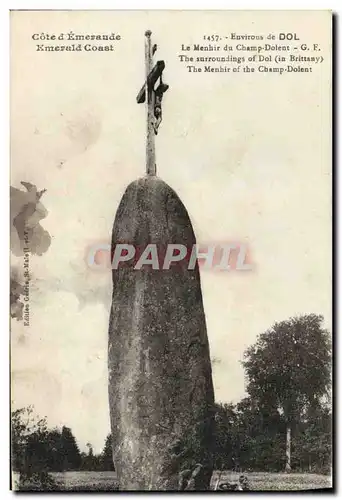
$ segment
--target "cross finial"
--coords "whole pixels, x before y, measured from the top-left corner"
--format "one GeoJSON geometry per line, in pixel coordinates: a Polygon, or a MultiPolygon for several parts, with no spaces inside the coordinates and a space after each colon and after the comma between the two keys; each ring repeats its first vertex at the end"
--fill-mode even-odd
{"type": "Polygon", "coordinates": [[[146,155],[146,169],[148,175],[156,175],[155,152],[155,135],[157,135],[159,126],[162,120],[162,103],[163,95],[167,90],[170,87],[162,81],[162,73],[165,67],[164,61],[159,61],[152,67],[153,56],[158,49],[155,43],[151,49],[151,31],[147,30],[145,33],[146,38],[145,43],[145,59],[146,79],[144,84],[140,90],[137,97],[137,102],[142,103],[146,102],[147,118],[147,132],[146,155]],[[155,85],[159,79],[159,85],[155,89],[155,85]]]}

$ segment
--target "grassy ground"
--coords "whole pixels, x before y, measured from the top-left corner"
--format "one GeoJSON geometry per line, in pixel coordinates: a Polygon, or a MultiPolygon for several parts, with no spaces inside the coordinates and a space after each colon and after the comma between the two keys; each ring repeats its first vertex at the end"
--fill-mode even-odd
{"type": "MultiPolygon", "coordinates": [[[[254,491],[271,491],[308,490],[332,487],[332,481],[330,477],[325,475],[304,473],[293,473],[289,474],[281,473],[255,472],[245,473],[248,478],[250,489],[254,491]]],[[[220,482],[228,481],[234,483],[238,482],[239,474],[228,471],[223,471],[220,477],[220,482]]],[[[211,487],[214,489],[218,476],[219,472],[214,472],[212,478],[211,487]]]]}
{"type": "MultiPolygon", "coordinates": [[[[252,472],[246,474],[248,478],[250,489],[254,491],[270,491],[309,490],[332,487],[332,482],[330,477],[324,475],[303,473],[294,473],[288,474],[280,473],[252,472]]],[[[113,491],[117,489],[117,484],[115,472],[96,472],[78,471],[76,472],[52,473],[51,475],[58,485],[58,490],[71,491],[113,491]]],[[[220,482],[228,481],[234,483],[238,482],[239,474],[229,471],[225,471],[220,474],[220,482]]],[[[211,488],[214,489],[220,473],[216,471],[213,475],[211,484],[211,488]]]]}
{"type": "Polygon", "coordinates": [[[71,491],[112,491],[117,489],[117,482],[115,472],[109,472],[78,471],[76,472],[53,473],[52,475],[56,482],[61,485],[63,489],[71,491]]]}
{"type": "MultiPolygon", "coordinates": [[[[294,473],[290,474],[261,472],[257,473],[246,473],[248,478],[251,490],[267,491],[308,490],[323,488],[332,488],[331,478],[327,476],[316,474],[310,474],[294,473]]],[[[95,491],[113,491],[116,487],[116,477],[114,472],[66,472],[53,474],[55,480],[59,482],[63,489],[77,491],[84,490],[95,491]]],[[[226,481],[237,482],[239,475],[232,472],[226,471],[221,474],[220,482],[226,481]]],[[[214,472],[212,480],[212,488],[214,488],[218,476],[218,472],[214,472]]]]}

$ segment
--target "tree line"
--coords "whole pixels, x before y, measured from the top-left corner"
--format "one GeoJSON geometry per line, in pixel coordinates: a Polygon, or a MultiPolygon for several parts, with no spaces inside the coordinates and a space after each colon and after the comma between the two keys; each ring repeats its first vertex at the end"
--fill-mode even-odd
{"type": "MultiPolygon", "coordinates": [[[[260,471],[269,472],[282,472],[286,470],[286,418],[277,412],[271,413],[261,410],[248,396],[238,403],[217,405],[216,412],[216,436],[214,454],[214,470],[234,470],[238,472],[260,471]]],[[[329,474],[331,467],[332,447],[331,424],[332,418],[330,409],[323,406],[318,406],[307,412],[303,413],[296,423],[293,433],[291,448],[291,470],[298,472],[311,472],[329,474]]]]}
{"type": "MultiPolygon", "coordinates": [[[[258,337],[257,342],[246,350],[242,364],[245,369],[247,397],[236,403],[217,403],[215,409],[215,429],[213,443],[215,469],[226,469],[240,471],[303,471],[329,473],[332,459],[332,415],[330,395],[331,377],[331,338],[329,332],[323,328],[323,316],[309,314],[277,323],[258,337]]],[[[112,459],[111,436],[107,436],[102,453],[95,455],[92,446],[89,442],[87,454],[80,451],[71,429],[65,426],[60,429],[48,429],[46,419],[37,420],[33,415],[33,407],[12,411],[12,469],[27,474],[42,471],[53,472],[72,470],[105,471],[114,470],[112,459]]]]}
{"type": "Polygon", "coordinates": [[[12,469],[26,475],[32,475],[41,471],[52,472],[59,472],[75,470],[100,471],[107,471],[114,470],[112,458],[111,437],[109,434],[105,441],[103,451],[99,454],[94,454],[91,443],[87,443],[88,453],[81,452],[71,429],[67,427],[49,429],[46,420],[35,417],[33,407],[19,409],[12,412],[12,433],[11,437],[12,469]]]}

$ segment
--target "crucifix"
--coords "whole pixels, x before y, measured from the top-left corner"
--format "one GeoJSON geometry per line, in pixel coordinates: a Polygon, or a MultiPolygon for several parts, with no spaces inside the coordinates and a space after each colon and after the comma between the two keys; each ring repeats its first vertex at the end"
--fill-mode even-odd
{"type": "Polygon", "coordinates": [[[162,73],[165,67],[165,61],[159,60],[153,67],[153,56],[157,49],[157,45],[151,43],[151,31],[145,31],[145,64],[146,80],[139,92],[137,98],[137,104],[146,103],[147,124],[146,155],[146,171],[147,175],[156,176],[155,135],[157,135],[159,126],[162,120],[162,104],[163,94],[168,90],[169,86],[162,81],[162,73]],[[158,87],[156,86],[159,79],[158,87]]]}

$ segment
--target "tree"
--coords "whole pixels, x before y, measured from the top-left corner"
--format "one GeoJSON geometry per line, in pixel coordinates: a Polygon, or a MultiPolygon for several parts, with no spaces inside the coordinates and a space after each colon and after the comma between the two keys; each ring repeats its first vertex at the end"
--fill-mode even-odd
{"type": "Polygon", "coordinates": [[[80,468],[81,462],[81,458],[80,451],[77,444],[76,440],[70,428],[63,425],[61,435],[61,444],[63,451],[63,455],[64,459],[63,464],[63,470],[76,470],[80,468]]]}
{"type": "Polygon", "coordinates": [[[114,471],[113,456],[112,449],[112,445],[111,434],[107,434],[109,435],[106,438],[104,448],[100,457],[101,469],[104,471],[114,471]]]}
{"type": "Polygon", "coordinates": [[[331,340],[328,331],[322,327],[323,317],[315,314],[309,314],[276,323],[268,330],[259,336],[258,341],[245,352],[243,364],[247,377],[247,390],[252,400],[256,401],[260,409],[266,408],[268,412],[280,411],[284,416],[286,423],[286,462],[285,469],[288,473],[291,469],[291,432],[294,425],[304,411],[321,400],[325,396],[329,395],[331,367],[331,340]]]}
{"type": "Polygon", "coordinates": [[[88,456],[91,457],[93,456],[93,447],[91,443],[89,442],[87,442],[86,445],[88,449],[88,456]]]}
{"type": "Polygon", "coordinates": [[[27,408],[23,408],[12,411],[11,416],[11,464],[13,471],[19,472],[23,469],[24,465],[24,461],[26,445],[26,441],[27,437],[30,418],[30,414],[32,413],[32,409],[29,407],[27,408]]]}
{"type": "Polygon", "coordinates": [[[86,445],[88,449],[88,453],[87,454],[83,453],[81,455],[81,468],[82,470],[93,471],[100,470],[99,464],[100,460],[100,458],[98,455],[94,455],[92,443],[88,442],[87,441],[86,445]]]}
{"type": "Polygon", "coordinates": [[[331,411],[325,404],[316,404],[303,415],[300,425],[300,432],[294,437],[293,448],[294,450],[293,457],[296,464],[301,470],[307,470],[310,472],[327,473],[331,473],[332,453],[332,416],[331,411]]]}
{"type": "Polygon", "coordinates": [[[232,404],[216,404],[215,423],[215,438],[214,461],[214,468],[219,470],[228,469],[233,469],[236,465],[236,457],[238,456],[237,449],[237,417],[235,411],[235,406],[232,404]]]}
{"type": "Polygon", "coordinates": [[[62,440],[62,434],[60,430],[56,428],[48,431],[46,438],[46,442],[48,449],[48,470],[56,472],[62,472],[64,469],[64,450],[62,440]]]}
{"type": "Polygon", "coordinates": [[[54,490],[59,487],[49,474],[49,460],[50,452],[48,442],[48,433],[46,418],[40,419],[34,415],[33,406],[25,408],[21,408],[12,412],[11,417],[11,438],[12,466],[13,470],[20,473],[19,486],[19,490],[23,491],[38,490],[54,490]]]}
{"type": "Polygon", "coordinates": [[[12,465],[13,469],[19,472],[24,472],[28,467],[28,454],[30,446],[33,444],[34,440],[41,439],[46,435],[47,429],[46,419],[40,419],[34,415],[34,411],[32,406],[29,406],[12,411],[11,416],[11,439],[12,465]]]}
{"type": "Polygon", "coordinates": [[[248,397],[241,400],[236,406],[237,428],[237,455],[239,458],[240,469],[245,470],[249,469],[262,471],[267,470],[279,470],[280,466],[279,459],[279,435],[282,425],[282,421],[278,412],[267,411],[263,408],[259,407],[256,401],[248,397]]]}

